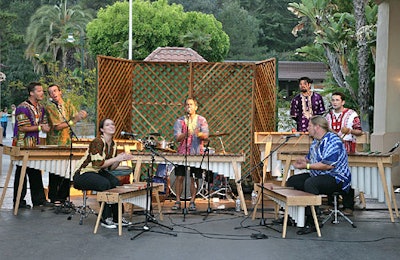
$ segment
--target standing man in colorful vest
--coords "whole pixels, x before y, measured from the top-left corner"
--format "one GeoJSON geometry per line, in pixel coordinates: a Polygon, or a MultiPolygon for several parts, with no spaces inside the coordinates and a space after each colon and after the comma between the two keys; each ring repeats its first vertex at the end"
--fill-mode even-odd
{"type": "Polygon", "coordinates": [[[356,152],[356,136],[362,135],[361,121],[356,111],[344,107],[345,103],[345,95],[340,92],[334,92],[331,99],[332,109],[326,116],[326,118],[332,130],[338,134],[344,142],[347,153],[352,153],[356,152]]]}
{"type": "Polygon", "coordinates": [[[292,99],[290,109],[290,115],[292,119],[296,121],[297,127],[297,131],[302,132],[306,132],[308,128],[309,120],[312,116],[317,115],[323,115],[325,111],[325,108],[322,96],[317,93],[312,91],[311,88],[312,80],[307,77],[303,77],[299,79],[299,83],[300,93],[298,94],[292,99]]]}

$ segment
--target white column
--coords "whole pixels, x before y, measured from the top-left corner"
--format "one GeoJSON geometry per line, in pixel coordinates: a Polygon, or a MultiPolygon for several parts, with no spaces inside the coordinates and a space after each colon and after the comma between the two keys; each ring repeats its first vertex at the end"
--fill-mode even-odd
{"type": "Polygon", "coordinates": [[[374,106],[374,115],[373,132],[371,136],[371,150],[376,151],[387,152],[398,141],[400,141],[400,118],[398,114],[400,110],[400,22],[400,1],[396,0],[386,0],[379,4],[378,18],[376,58],[374,106]]]}

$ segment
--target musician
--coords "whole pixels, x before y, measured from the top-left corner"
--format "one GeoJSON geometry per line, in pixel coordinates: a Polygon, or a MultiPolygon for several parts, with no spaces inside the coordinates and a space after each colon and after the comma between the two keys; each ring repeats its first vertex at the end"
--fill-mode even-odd
{"type": "MultiPolygon", "coordinates": [[[[290,177],[287,182],[287,186],[300,190],[314,194],[331,194],[334,192],[340,192],[349,193],[351,186],[351,175],[348,163],[348,159],[346,150],[342,141],[338,136],[330,130],[327,120],[322,116],[315,116],[310,119],[308,130],[309,134],[313,139],[309,152],[305,157],[297,159],[293,165],[298,169],[305,169],[310,172],[295,175],[290,177]]],[[[316,231],[309,206],[306,209],[306,226],[296,233],[300,235],[311,233],[316,231]]],[[[349,208],[353,207],[354,202],[352,196],[343,196],[343,206],[349,208]]]]}
{"type": "MultiPolygon", "coordinates": [[[[177,119],[174,125],[174,138],[179,144],[178,153],[184,155],[194,155],[203,154],[204,148],[204,140],[208,138],[209,133],[208,124],[205,118],[197,114],[198,104],[196,100],[192,97],[190,97],[185,100],[185,109],[186,115],[177,119]]],[[[183,183],[185,179],[185,166],[180,165],[175,169],[176,181],[175,179],[176,193],[176,201],[172,208],[174,210],[181,209],[181,194],[183,190],[183,183]]],[[[189,210],[194,211],[196,210],[195,199],[197,191],[194,178],[202,178],[202,171],[198,168],[190,167],[190,190],[191,196],[189,206],[189,210]]],[[[196,184],[198,187],[198,183],[196,180],[196,184]]]]}
{"type": "MultiPolygon", "coordinates": [[[[13,146],[26,147],[33,147],[39,144],[39,131],[48,132],[50,128],[47,123],[47,119],[44,106],[40,102],[44,97],[44,92],[41,83],[35,82],[31,82],[27,87],[29,95],[28,99],[20,104],[16,109],[16,124],[14,130],[13,146]]],[[[26,173],[29,178],[32,203],[34,207],[39,206],[43,206],[47,207],[53,205],[46,201],[43,185],[41,171],[39,170],[27,167],[26,173]]],[[[27,190],[27,186],[26,177],[24,179],[19,207],[28,209],[32,207],[27,204],[25,198],[27,190]]],[[[14,194],[13,201],[15,206],[21,171],[21,166],[17,166],[14,181],[14,194]]]]}
{"type": "MultiPolygon", "coordinates": [[[[47,145],[71,146],[71,140],[70,127],[74,126],[78,122],[88,117],[86,111],[82,110],[78,112],[70,100],[63,101],[61,88],[59,85],[53,84],[48,86],[48,93],[51,99],[51,103],[46,106],[46,111],[51,129],[47,135],[46,142],[47,145]]],[[[65,178],[55,174],[56,173],[49,173],[49,189],[48,196],[51,202],[56,206],[61,206],[66,200],[69,195],[70,185],[70,178],[65,178]]]]}
{"type": "Polygon", "coordinates": [[[321,115],[325,113],[325,108],[323,100],[321,95],[315,92],[311,91],[311,85],[313,81],[307,77],[303,77],[299,79],[299,83],[300,93],[298,94],[292,99],[290,107],[290,115],[292,119],[296,121],[297,127],[297,132],[306,132],[308,127],[308,123],[310,118],[315,115],[321,115]]]}
{"type": "MultiPolygon", "coordinates": [[[[73,179],[75,188],[83,190],[89,190],[102,191],[114,188],[119,184],[119,180],[113,175],[109,171],[116,169],[122,161],[133,160],[133,155],[128,153],[121,153],[117,155],[117,144],[114,142],[113,137],[115,133],[115,125],[112,119],[105,118],[99,124],[99,132],[101,133],[100,137],[96,137],[90,144],[88,149],[85,154],[77,164],[74,173],[73,179]]],[[[106,228],[117,228],[118,218],[118,204],[107,204],[102,215],[101,225],[106,228]]],[[[122,225],[125,226],[132,224],[124,218],[122,220],[122,225]]]]}
{"type": "Polygon", "coordinates": [[[344,107],[345,103],[345,95],[340,92],[333,92],[331,99],[331,104],[333,109],[326,115],[326,119],[327,119],[330,127],[334,131],[343,139],[346,149],[348,153],[352,153],[356,152],[356,136],[361,136],[362,134],[361,122],[357,112],[351,109],[344,107]]]}

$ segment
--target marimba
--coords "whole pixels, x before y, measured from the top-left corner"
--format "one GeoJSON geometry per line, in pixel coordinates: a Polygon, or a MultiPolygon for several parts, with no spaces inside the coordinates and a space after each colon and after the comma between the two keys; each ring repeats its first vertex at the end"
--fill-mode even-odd
{"type": "MultiPolygon", "coordinates": [[[[275,219],[277,219],[277,214],[280,207],[284,208],[284,215],[282,237],[284,239],[286,235],[287,223],[289,215],[295,220],[298,227],[304,227],[305,209],[306,206],[310,206],[315,226],[317,230],[318,237],[322,236],[321,235],[317,218],[316,213],[314,206],[318,206],[321,205],[321,196],[290,188],[286,187],[278,186],[271,183],[265,183],[263,189],[262,190],[265,195],[275,202],[275,219]]],[[[259,184],[257,185],[261,188],[263,187],[259,184]]]]}
{"type": "MultiPolygon", "coordinates": [[[[392,209],[392,203],[395,209],[396,216],[399,217],[398,209],[391,179],[392,172],[391,168],[395,166],[399,163],[399,155],[391,153],[385,154],[354,153],[348,155],[349,166],[351,167],[352,181],[352,187],[367,195],[369,197],[386,203],[390,214],[391,221],[394,222],[394,219],[392,209]]],[[[278,159],[284,161],[284,168],[283,173],[282,186],[285,186],[287,178],[290,173],[290,164],[299,157],[303,157],[307,154],[304,152],[293,152],[289,153],[283,152],[278,154],[278,159]]]]}
{"type": "MultiPolygon", "coordinates": [[[[151,206],[147,203],[151,200],[146,195],[148,194],[147,189],[147,182],[135,182],[135,183],[123,185],[106,191],[97,192],[97,201],[102,203],[100,209],[94,230],[94,234],[96,234],[98,229],[102,215],[104,209],[105,203],[111,204],[118,203],[118,232],[120,237],[122,234],[122,203],[130,203],[145,209],[149,210],[151,206]]],[[[159,192],[164,191],[164,185],[160,183],[152,183],[152,191],[155,196],[157,203],[158,207],[158,211],[160,215],[160,219],[163,220],[160,201],[159,196],[159,192]]]]}
{"type": "MultiPolygon", "coordinates": [[[[207,156],[203,157],[202,155],[191,155],[187,156],[187,161],[184,156],[185,155],[175,154],[162,154],[163,157],[159,156],[154,156],[154,163],[159,164],[166,164],[170,162],[177,165],[183,165],[187,162],[187,166],[196,167],[201,167],[203,169],[207,170],[209,164],[209,169],[214,172],[218,172],[218,173],[235,180],[239,197],[240,197],[242,209],[244,210],[245,215],[247,215],[247,209],[241,185],[241,183],[237,183],[241,177],[241,163],[245,161],[245,154],[233,154],[221,155],[217,154],[209,155],[209,162],[207,156]]],[[[132,153],[135,157],[134,162],[136,162],[136,166],[134,172],[134,178],[135,182],[139,182],[140,175],[141,163],[151,163],[152,159],[152,155],[149,153],[132,153]]]]}
{"type": "Polygon", "coordinates": [[[72,150],[72,157],[70,158],[70,147],[48,146],[38,146],[30,148],[24,148],[13,146],[4,146],[3,153],[10,156],[10,163],[2,194],[0,201],[0,208],[1,208],[13,170],[15,164],[22,166],[18,189],[17,193],[16,204],[14,208],[14,215],[17,215],[21,196],[23,183],[26,173],[26,168],[29,167],[42,170],[47,172],[51,172],[67,178],[69,177],[69,171],[70,161],[73,169],[76,163],[84,154],[87,148],[88,147],[74,147],[72,150]]]}

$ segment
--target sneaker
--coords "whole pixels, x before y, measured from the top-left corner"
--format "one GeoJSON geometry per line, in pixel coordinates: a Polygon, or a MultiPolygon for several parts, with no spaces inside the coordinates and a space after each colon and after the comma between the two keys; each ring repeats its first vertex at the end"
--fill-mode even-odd
{"type": "Polygon", "coordinates": [[[194,202],[190,202],[189,205],[189,211],[196,211],[196,206],[194,202]]]}
{"type": "Polygon", "coordinates": [[[176,201],[174,205],[173,205],[171,209],[173,210],[177,210],[181,209],[181,202],[180,201],[176,201]]]}
{"type": "Polygon", "coordinates": [[[346,209],[342,209],[344,210],[342,211],[345,216],[353,216],[353,210],[348,208],[344,208],[346,209]]]}
{"type": "Polygon", "coordinates": [[[101,220],[101,226],[102,226],[109,229],[116,229],[117,227],[117,225],[115,225],[112,219],[113,218],[108,218],[104,220],[101,220]]]}
{"type": "MultiPolygon", "coordinates": [[[[133,224],[132,223],[132,222],[129,221],[123,217],[122,220],[121,224],[123,226],[121,227],[126,227],[133,224]]],[[[118,226],[118,220],[116,221],[113,220],[114,225],[118,226]]]]}

